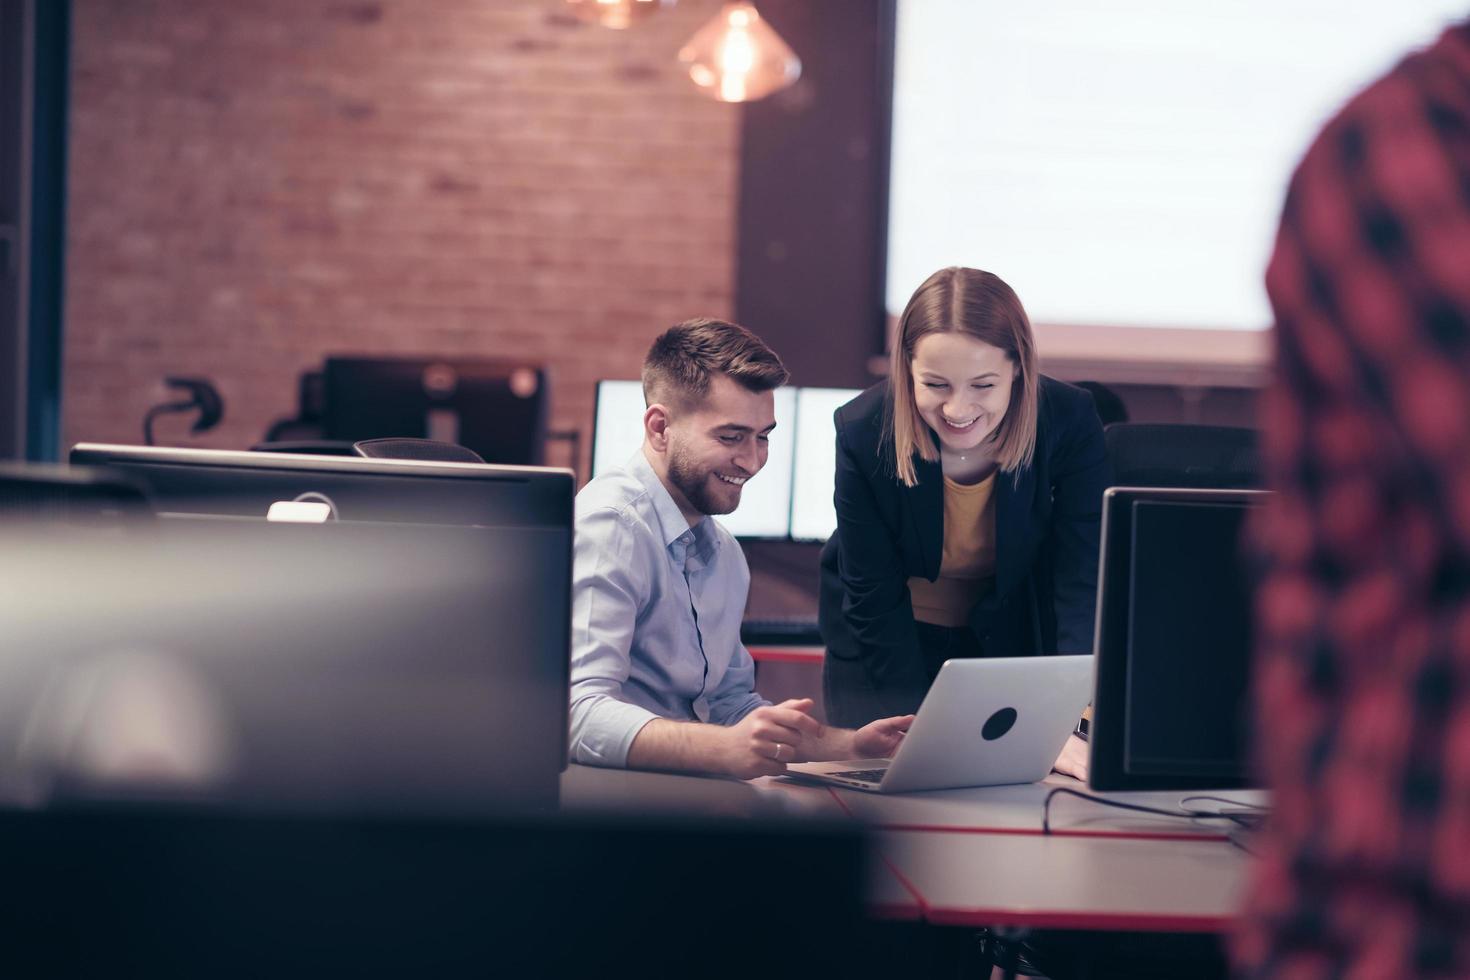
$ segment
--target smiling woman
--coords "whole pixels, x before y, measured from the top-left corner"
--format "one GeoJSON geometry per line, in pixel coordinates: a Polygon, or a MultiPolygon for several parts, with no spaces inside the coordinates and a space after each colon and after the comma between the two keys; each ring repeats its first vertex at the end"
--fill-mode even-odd
{"type": "Polygon", "coordinates": [[[916,708],[946,658],[1091,653],[1101,497],[1109,477],[1101,426],[1088,393],[1039,374],[1029,319],[1014,291],[993,273],[954,267],[936,272],[915,291],[902,315],[889,378],[837,410],[836,532],[823,551],[820,622],[828,653],[823,676],[829,716],[840,725],[916,708]]]}

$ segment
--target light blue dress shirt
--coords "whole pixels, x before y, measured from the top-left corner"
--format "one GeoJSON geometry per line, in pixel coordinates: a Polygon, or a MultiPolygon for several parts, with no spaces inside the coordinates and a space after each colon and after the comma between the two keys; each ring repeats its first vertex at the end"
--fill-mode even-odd
{"type": "Polygon", "coordinates": [[[625,767],[629,748],[642,727],[655,717],[730,725],[766,702],[754,692],[754,661],[738,637],[751,576],[742,550],[731,534],[708,516],[691,528],[640,449],[627,463],[592,480],[576,497],[572,607],[570,722],[572,761],[600,766],[625,767]]]}

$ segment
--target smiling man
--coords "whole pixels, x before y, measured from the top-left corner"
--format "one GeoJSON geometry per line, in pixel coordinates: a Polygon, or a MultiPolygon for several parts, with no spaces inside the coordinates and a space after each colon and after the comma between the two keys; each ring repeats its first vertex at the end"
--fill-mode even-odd
{"type": "Polygon", "coordinates": [[[716,319],[696,319],[672,327],[655,340],[643,364],[643,445],[626,464],[591,481],[577,496],[573,584],[571,690],[572,761],[595,765],[718,773],[743,778],[780,773],[790,762],[881,757],[892,755],[912,718],[885,718],[856,731],[826,727],[811,716],[809,698],[773,705],[754,692],[754,662],[738,638],[750,577],[740,545],[710,516],[735,511],[745,483],[764,466],[775,421],[773,391],[789,377],[778,357],[748,329],[716,319]]]}

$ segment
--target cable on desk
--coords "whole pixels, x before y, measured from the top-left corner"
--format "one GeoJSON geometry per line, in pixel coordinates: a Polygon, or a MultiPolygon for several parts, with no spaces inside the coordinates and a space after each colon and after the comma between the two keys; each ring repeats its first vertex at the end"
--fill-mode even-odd
{"type": "MultiPolygon", "coordinates": [[[[1202,819],[1220,819],[1229,820],[1241,826],[1245,825],[1240,815],[1219,811],[1195,811],[1184,809],[1171,810],[1109,799],[1064,787],[1052,788],[1045,798],[1043,806],[1042,835],[1049,835],[1051,831],[1049,821],[1049,809],[1052,801],[1056,796],[1064,794],[1107,806],[1133,811],[1181,819],[1195,820],[1202,819]]],[[[1184,799],[1195,799],[1195,797],[1188,797],[1184,799]]]]}
{"type": "MultiPolygon", "coordinates": [[[[1264,815],[1270,809],[1265,805],[1213,795],[1191,795],[1180,798],[1179,805],[1181,809],[1188,810],[1186,804],[1196,801],[1208,801],[1222,803],[1238,808],[1246,813],[1256,813],[1264,815]]],[[[1226,811],[1205,811],[1223,813],[1226,811]]]]}

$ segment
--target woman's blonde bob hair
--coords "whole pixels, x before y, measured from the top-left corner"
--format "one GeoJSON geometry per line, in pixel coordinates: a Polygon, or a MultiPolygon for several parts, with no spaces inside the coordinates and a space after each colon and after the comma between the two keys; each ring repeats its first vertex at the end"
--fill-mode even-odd
{"type": "Polygon", "coordinates": [[[920,340],[933,333],[961,333],[1003,351],[1017,370],[1006,415],[987,440],[1001,470],[1011,473],[1030,465],[1035,450],[1039,383],[1034,340],[1029,320],[1015,292],[995,274],[962,267],[949,267],[932,274],[914,293],[902,313],[891,356],[889,393],[882,452],[891,444],[895,473],[906,487],[917,484],[914,456],[933,463],[941,458],[934,433],[920,415],[916,405],[912,367],[915,348],[920,340]]]}

